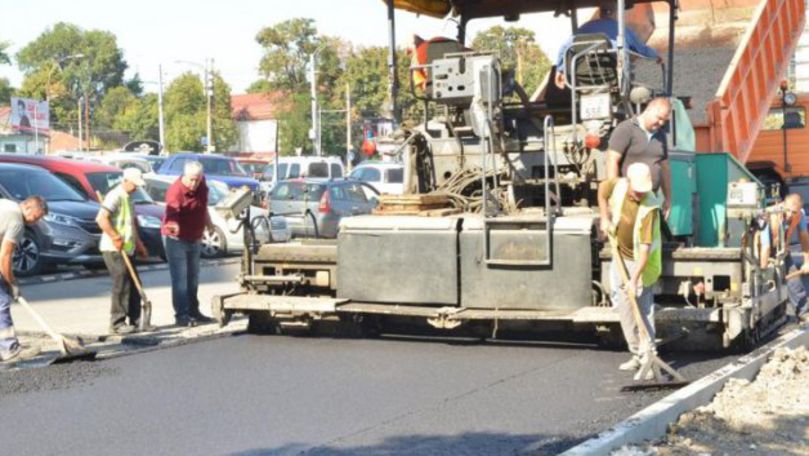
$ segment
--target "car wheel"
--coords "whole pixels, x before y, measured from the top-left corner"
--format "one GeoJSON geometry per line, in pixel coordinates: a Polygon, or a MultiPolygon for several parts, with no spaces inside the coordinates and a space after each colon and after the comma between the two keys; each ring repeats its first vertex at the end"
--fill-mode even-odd
{"type": "Polygon", "coordinates": [[[216,258],[226,254],[226,241],[224,232],[218,227],[214,227],[214,230],[210,231],[206,230],[203,234],[202,241],[202,247],[201,256],[204,258],[216,258]]]}
{"type": "Polygon", "coordinates": [[[15,250],[13,256],[13,266],[15,274],[21,277],[25,277],[35,275],[41,272],[43,268],[43,262],[41,256],[41,250],[40,243],[36,235],[31,231],[26,230],[23,235],[22,240],[15,250]]]}

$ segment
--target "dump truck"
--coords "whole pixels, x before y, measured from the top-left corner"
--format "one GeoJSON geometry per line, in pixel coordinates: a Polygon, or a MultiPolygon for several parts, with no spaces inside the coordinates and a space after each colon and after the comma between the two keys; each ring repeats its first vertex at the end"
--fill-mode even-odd
{"type": "MultiPolygon", "coordinates": [[[[436,47],[426,61],[413,64],[404,87],[436,114],[411,127],[400,127],[393,137],[405,168],[405,195],[382,198],[375,214],[342,219],[337,240],[305,239],[287,243],[256,244],[243,255],[239,293],[213,297],[212,315],[224,326],[237,312],[248,315],[250,332],[306,332],[333,322],[357,328],[361,334],[422,329],[449,335],[471,334],[488,338],[586,333],[610,344],[621,340],[617,316],[611,307],[609,276],[610,254],[597,230],[596,184],[606,176],[604,155],[609,136],[617,123],[637,114],[652,97],[665,96],[675,101],[669,137],[673,188],[670,234],[664,246],[664,269],[655,294],[657,332],[670,346],[697,350],[753,346],[783,320],[787,295],[781,267],[786,250],[781,245],[772,261],[764,268],[754,242],[759,219],[765,211],[762,186],[737,158],[738,150],[708,148],[714,153],[695,153],[695,123],[684,109],[691,95],[674,91],[678,84],[677,15],[685,16],[688,2],[660,1],[617,2],[619,34],[614,43],[605,35],[577,36],[564,56],[564,89],[554,95],[550,85],[530,96],[501,65],[496,53],[464,48],[467,23],[481,18],[504,17],[514,21],[524,14],[550,12],[567,15],[575,31],[579,8],[596,6],[597,1],[387,0],[388,14],[392,27],[397,8],[433,17],[457,17],[458,40],[436,47]],[[657,36],[666,35],[665,62],[645,61],[622,45],[627,26],[654,44],[657,36]]],[[[803,2],[764,1],[756,8],[775,15],[768,5],[789,3],[802,18],[803,2]]],[[[396,113],[396,60],[391,58],[391,96],[396,113]]],[[[789,48],[791,35],[779,25],[781,45],[789,48]]],[[[712,135],[724,138],[735,131],[726,124],[712,135]]],[[[721,103],[711,114],[734,118],[721,103]]],[[[227,209],[235,216],[242,209],[227,209]]]]}

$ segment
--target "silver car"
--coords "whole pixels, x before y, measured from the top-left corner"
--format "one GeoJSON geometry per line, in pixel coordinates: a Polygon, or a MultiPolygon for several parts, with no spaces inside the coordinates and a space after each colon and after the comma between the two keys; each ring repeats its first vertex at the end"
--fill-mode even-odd
{"type": "Polygon", "coordinates": [[[362,182],[343,180],[296,179],[279,182],[272,191],[270,198],[270,214],[285,216],[293,237],[312,237],[337,238],[340,220],[344,217],[371,213],[377,202],[375,198],[367,198],[365,189],[369,188],[373,195],[379,195],[376,190],[362,182]]]}
{"type": "MultiPolygon", "coordinates": [[[[215,181],[206,181],[209,189],[208,202],[208,211],[215,229],[204,233],[202,241],[203,246],[202,256],[206,258],[213,258],[244,249],[244,235],[241,227],[236,220],[226,220],[213,208],[228,195],[229,190],[226,184],[215,181]]],[[[256,229],[256,238],[262,242],[286,242],[290,237],[290,232],[286,220],[282,217],[269,217],[270,233],[266,231],[267,224],[261,223],[258,219],[266,215],[267,210],[256,206],[251,206],[250,215],[256,229]]],[[[145,177],[147,191],[154,201],[164,205],[167,188],[179,177],[173,176],[150,175],[145,177]]]]}

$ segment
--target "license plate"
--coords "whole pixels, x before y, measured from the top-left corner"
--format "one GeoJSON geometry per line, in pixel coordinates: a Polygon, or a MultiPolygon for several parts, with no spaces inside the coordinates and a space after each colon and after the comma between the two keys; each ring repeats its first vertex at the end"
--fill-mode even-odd
{"type": "Polygon", "coordinates": [[[611,114],[610,94],[598,94],[596,95],[586,95],[581,97],[580,102],[580,110],[582,120],[589,120],[610,118],[611,114]]]}

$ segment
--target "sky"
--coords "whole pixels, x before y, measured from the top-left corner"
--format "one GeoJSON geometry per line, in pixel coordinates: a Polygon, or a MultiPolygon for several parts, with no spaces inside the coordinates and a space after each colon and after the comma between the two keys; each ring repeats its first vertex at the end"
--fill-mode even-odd
{"type": "MultiPolygon", "coordinates": [[[[4,19],[0,34],[0,41],[9,41],[11,56],[59,21],[73,23],[85,29],[99,29],[114,33],[129,65],[127,77],[139,72],[147,91],[157,91],[158,65],[163,65],[164,84],[185,71],[199,71],[197,66],[177,61],[203,62],[207,58],[213,58],[215,67],[231,86],[233,93],[241,93],[259,77],[256,70],[263,51],[255,41],[256,33],[263,28],[291,18],[300,17],[313,18],[320,34],[337,36],[363,46],[388,46],[387,9],[381,0],[248,0],[232,1],[142,0],[135,2],[88,0],[37,0],[25,2],[5,2],[2,8],[4,19]]],[[[439,35],[455,37],[454,22],[421,16],[396,10],[397,45],[408,46],[414,32],[426,38],[439,35]]],[[[553,60],[559,46],[569,34],[569,22],[565,17],[553,19],[551,14],[526,15],[517,25],[533,30],[541,47],[553,60]]],[[[12,65],[0,65],[0,77],[8,77],[14,86],[18,88],[23,78],[14,61],[12,65]]],[[[496,20],[477,20],[469,23],[467,35],[470,41],[479,30],[504,22],[496,20]]]]}

